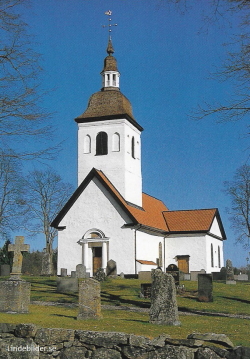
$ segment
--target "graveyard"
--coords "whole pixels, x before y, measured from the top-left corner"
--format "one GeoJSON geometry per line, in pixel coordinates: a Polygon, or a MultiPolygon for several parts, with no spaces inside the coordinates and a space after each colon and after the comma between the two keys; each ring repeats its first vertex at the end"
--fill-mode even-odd
{"type": "MultiPolygon", "coordinates": [[[[1,313],[1,323],[17,324],[22,323],[31,323],[44,328],[61,328],[97,331],[103,331],[131,333],[153,338],[163,334],[167,334],[176,339],[186,338],[191,332],[205,333],[209,332],[226,334],[235,345],[249,346],[250,316],[250,282],[239,282],[235,285],[228,285],[220,281],[213,281],[213,301],[205,303],[197,301],[197,281],[180,281],[180,287],[185,287],[177,293],[180,326],[157,325],[149,322],[150,298],[141,298],[140,293],[141,284],[145,282],[138,279],[108,278],[101,283],[101,292],[102,318],[98,320],[93,319],[83,320],[77,320],[78,312],[78,292],[57,293],[57,277],[44,277],[22,276],[25,281],[31,283],[31,293],[29,309],[29,313],[14,314],[6,313],[1,313]]],[[[0,277],[1,281],[6,280],[6,277],[0,277]]]]}

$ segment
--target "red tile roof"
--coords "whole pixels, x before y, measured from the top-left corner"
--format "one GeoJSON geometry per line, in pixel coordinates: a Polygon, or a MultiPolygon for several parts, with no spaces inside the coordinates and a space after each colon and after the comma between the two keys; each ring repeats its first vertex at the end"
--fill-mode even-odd
{"type": "Polygon", "coordinates": [[[226,237],[220,217],[217,209],[186,210],[176,211],[169,211],[168,209],[162,201],[144,193],[142,195],[142,207],[136,206],[126,201],[120,193],[107,178],[102,171],[93,168],[62,209],[53,221],[51,225],[56,228],[61,228],[60,223],[62,219],[78,198],[92,179],[95,177],[103,184],[116,201],[118,201],[132,221],[127,225],[138,225],[152,230],[161,231],[164,236],[164,234],[194,232],[209,232],[215,216],[217,219],[219,224],[223,239],[226,239],[226,237]]]}
{"type": "Polygon", "coordinates": [[[152,261],[144,260],[135,260],[141,264],[148,265],[156,265],[158,264],[152,261]]]}
{"type": "Polygon", "coordinates": [[[130,204],[126,201],[103,173],[102,171],[97,170],[98,173],[105,182],[110,189],[119,199],[125,207],[134,218],[139,224],[158,229],[165,231],[166,229],[166,224],[162,214],[163,211],[168,211],[168,209],[162,201],[144,193],[142,195],[142,208],[130,204]]]}
{"type": "Polygon", "coordinates": [[[209,231],[217,211],[217,209],[201,209],[199,210],[190,210],[170,211],[164,212],[163,215],[165,219],[167,227],[169,232],[188,232],[205,231],[209,231]]]}

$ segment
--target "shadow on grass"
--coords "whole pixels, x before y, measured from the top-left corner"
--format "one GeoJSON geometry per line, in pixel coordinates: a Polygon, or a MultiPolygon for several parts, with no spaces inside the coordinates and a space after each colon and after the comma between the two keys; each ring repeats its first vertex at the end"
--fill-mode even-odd
{"type": "Polygon", "coordinates": [[[250,300],[246,300],[238,298],[223,296],[222,297],[222,298],[231,300],[236,301],[238,301],[242,303],[250,304],[250,300]]]}
{"type": "Polygon", "coordinates": [[[58,314],[50,314],[53,316],[59,317],[68,318],[72,319],[77,320],[77,317],[73,316],[58,314]]]}
{"type": "Polygon", "coordinates": [[[134,300],[128,299],[124,299],[119,295],[115,295],[105,292],[107,291],[102,291],[101,296],[102,294],[102,299],[103,301],[107,301],[116,305],[120,304],[124,304],[128,305],[130,304],[136,307],[143,308],[148,308],[150,307],[150,303],[149,302],[134,300]]]}

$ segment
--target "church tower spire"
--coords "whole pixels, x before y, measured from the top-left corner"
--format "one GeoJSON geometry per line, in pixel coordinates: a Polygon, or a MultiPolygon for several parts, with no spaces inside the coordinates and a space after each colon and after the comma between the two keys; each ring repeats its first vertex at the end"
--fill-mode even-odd
{"type": "MultiPolygon", "coordinates": [[[[78,124],[78,186],[84,179],[93,167],[102,171],[127,201],[141,207],[142,205],[142,187],[141,164],[141,140],[140,136],[143,129],[134,118],[130,102],[121,92],[119,86],[119,80],[120,74],[118,70],[116,58],[113,56],[114,52],[111,36],[109,34],[108,44],[106,49],[108,56],[105,57],[103,69],[101,73],[102,79],[102,86],[101,90],[95,93],[90,97],[87,108],[84,113],[75,119],[78,124]]],[[[114,26],[109,23],[109,27],[114,26]]]]}
{"type": "Polygon", "coordinates": [[[108,56],[104,59],[104,67],[101,73],[102,77],[102,88],[105,92],[105,90],[115,89],[119,90],[119,82],[120,74],[117,67],[117,62],[115,57],[113,56],[114,50],[111,38],[111,36],[109,36],[108,44],[107,49],[108,56]]]}

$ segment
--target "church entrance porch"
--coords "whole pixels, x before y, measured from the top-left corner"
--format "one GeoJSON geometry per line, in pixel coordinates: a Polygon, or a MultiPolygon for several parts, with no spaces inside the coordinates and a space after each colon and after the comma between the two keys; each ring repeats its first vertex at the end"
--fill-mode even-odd
{"type": "Polygon", "coordinates": [[[94,276],[98,269],[102,268],[106,270],[108,259],[108,248],[109,238],[106,237],[102,231],[95,229],[86,232],[82,239],[77,242],[82,246],[82,264],[86,266],[86,271],[89,272],[91,277],[94,276]]]}

